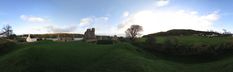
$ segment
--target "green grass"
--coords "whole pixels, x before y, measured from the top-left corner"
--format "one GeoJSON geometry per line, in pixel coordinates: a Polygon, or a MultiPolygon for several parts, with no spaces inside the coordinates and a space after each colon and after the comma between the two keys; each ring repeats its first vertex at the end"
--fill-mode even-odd
{"type": "Polygon", "coordinates": [[[188,63],[178,62],[171,59],[170,60],[164,59],[158,56],[153,55],[143,51],[127,43],[121,43],[110,45],[99,45],[82,42],[56,42],[45,41],[41,42],[31,43],[22,44],[18,47],[21,48],[1,57],[0,58],[0,72],[233,72],[233,57],[226,58],[214,61],[202,63],[188,63]]]}
{"type": "MultiPolygon", "coordinates": [[[[179,44],[189,45],[196,44],[207,44],[214,45],[227,42],[231,41],[232,43],[233,39],[232,37],[212,37],[198,36],[157,36],[156,38],[155,36],[156,42],[161,44],[165,43],[165,41],[169,38],[176,38],[179,44]]],[[[138,39],[138,41],[142,43],[146,41],[146,38],[142,38],[138,39]]]]}

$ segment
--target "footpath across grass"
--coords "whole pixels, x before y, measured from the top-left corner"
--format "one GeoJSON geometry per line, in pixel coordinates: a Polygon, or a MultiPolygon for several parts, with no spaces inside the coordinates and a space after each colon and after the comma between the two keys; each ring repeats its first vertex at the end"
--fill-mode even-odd
{"type": "Polygon", "coordinates": [[[233,56],[231,57],[209,62],[201,63],[185,63],[173,61],[172,59],[168,60],[162,58],[148,53],[141,50],[127,43],[119,43],[111,45],[100,45],[82,42],[58,42],[44,41],[40,42],[21,44],[19,47],[20,49],[0,57],[0,72],[233,72],[233,56]]]}

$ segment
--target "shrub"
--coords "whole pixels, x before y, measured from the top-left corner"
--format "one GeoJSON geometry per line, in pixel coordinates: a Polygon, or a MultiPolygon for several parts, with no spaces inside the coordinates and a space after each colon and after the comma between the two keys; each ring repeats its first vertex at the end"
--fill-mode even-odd
{"type": "Polygon", "coordinates": [[[26,39],[24,38],[16,38],[16,41],[19,42],[26,42],[26,39]]]}
{"type": "Polygon", "coordinates": [[[166,38],[162,39],[158,39],[158,42],[160,43],[156,43],[156,39],[155,39],[152,37],[147,36],[146,38],[145,44],[135,44],[136,46],[140,46],[142,47],[144,46],[145,49],[155,54],[159,52],[159,53],[163,53],[169,55],[186,56],[195,56],[206,57],[211,56],[213,57],[223,55],[227,53],[232,53],[233,51],[233,40],[229,39],[229,40],[222,39],[225,41],[216,42],[218,43],[212,42],[206,42],[209,40],[209,41],[213,41],[208,39],[206,39],[207,41],[202,41],[202,39],[200,38],[195,39],[195,36],[194,39],[188,39],[188,40],[180,38],[177,36],[167,36],[166,38]],[[144,45],[142,46],[140,45],[144,45]],[[188,43],[185,43],[186,42],[188,43]],[[193,43],[190,43],[191,42],[193,43]]]}
{"type": "Polygon", "coordinates": [[[14,48],[15,45],[16,47],[16,44],[15,43],[4,39],[0,39],[0,54],[8,52],[14,48]]]}
{"type": "Polygon", "coordinates": [[[176,47],[178,43],[177,39],[173,37],[170,37],[166,39],[164,43],[164,46],[163,47],[167,50],[168,48],[168,51],[173,50],[170,48],[175,48],[176,47]]]}
{"type": "Polygon", "coordinates": [[[154,36],[150,36],[146,38],[146,44],[150,46],[154,47],[155,43],[156,45],[156,40],[154,36]]]}
{"type": "Polygon", "coordinates": [[[125,38],[123,37],[119,37],[118,40],[122,42],[126,42],[125,38]]]}

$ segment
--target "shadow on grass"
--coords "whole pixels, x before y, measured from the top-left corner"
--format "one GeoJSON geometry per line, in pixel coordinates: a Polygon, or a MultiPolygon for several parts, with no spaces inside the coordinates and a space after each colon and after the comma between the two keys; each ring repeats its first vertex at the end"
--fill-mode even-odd
{"type": "Polygon", "coordinates": [[[225,59],[230,58],[233,56],[233,50],[224,50],[220,52],[217,54],[210,54],[194,55],[175,55],[171,53],[165,53],[158,51],[152,50],[148,50],[150,49],[143,47],[145,46],[140,45],[132,44],[133,45],[140,49],[141,50],[142,50],[159,58],[170,61],[175,62],[186,64],[190,64],[203,63],[212,62],[225,59]]]}

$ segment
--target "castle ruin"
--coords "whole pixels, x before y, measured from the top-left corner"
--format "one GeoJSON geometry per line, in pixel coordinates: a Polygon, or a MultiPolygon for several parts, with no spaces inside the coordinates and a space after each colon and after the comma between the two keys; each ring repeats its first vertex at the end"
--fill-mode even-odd
{"type": "Polygon", "coordinates": [[[90,28],[92,29],[87,29],[85,33],[84,34],[84,40],[87,42],[96,42],[97,40],[97,39],[95,35],[95,28],[90,28]]]}

